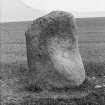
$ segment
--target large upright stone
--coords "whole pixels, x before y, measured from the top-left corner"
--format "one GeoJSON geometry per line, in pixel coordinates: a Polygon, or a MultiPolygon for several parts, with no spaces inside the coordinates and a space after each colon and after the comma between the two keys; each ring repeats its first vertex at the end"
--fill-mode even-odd
{"type": "Polygon", "coordinates": [[[78,45],[78,38],[76,29],[76,25],[75,20],[71,14],[66,12],[60,11],[55,11],[46,15],[35,20],[29,29],[27,30],[26,35],[27,55],[28,60],[28,64],[32,77],[34,77],[35,85],[36,85],[40,84],[41,88],[46,88],[48,89],[54,87],[60,88],[67,87],[73,87],[78,86],[83,83],[83,82],[85,79],[85,72],[81,57],[79,52],[78,45]]]}

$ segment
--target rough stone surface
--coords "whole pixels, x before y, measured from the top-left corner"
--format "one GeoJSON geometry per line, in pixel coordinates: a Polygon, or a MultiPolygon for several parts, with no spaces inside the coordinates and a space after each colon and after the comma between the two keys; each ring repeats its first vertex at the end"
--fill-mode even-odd
{"type": "Polygon", "coordinates": [[[54,11],[44,16],[39,18],[34,21],[33,22],[25,34],[26,35],[27,55],[28,61],[28,65],[30,70],[29,73],[31,81],[34,82],[37,87],[39,86],[40,87],[44,89],[60,88],[80,86],[78,85],[82,84],[85,79],[85,72],[81,57],[79,52],[78,45],[78,37],[76,29],[76,25],[74,17],[69,13],[61,11],[54,11]]]}

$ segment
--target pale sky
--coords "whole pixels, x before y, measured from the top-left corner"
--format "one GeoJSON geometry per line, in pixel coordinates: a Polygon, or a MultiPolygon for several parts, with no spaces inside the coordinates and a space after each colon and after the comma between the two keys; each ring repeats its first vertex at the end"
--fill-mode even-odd
{"type": "Polygon", "coordinates": [[[0,22],[17,21],[33,20],[34,19],[48,13],[49,12],[55,10],[61,10],[71,12],[74,16],[74,17],[78,18],[87,17],[105,17],[105,0],[0,0],[0,22]]]}

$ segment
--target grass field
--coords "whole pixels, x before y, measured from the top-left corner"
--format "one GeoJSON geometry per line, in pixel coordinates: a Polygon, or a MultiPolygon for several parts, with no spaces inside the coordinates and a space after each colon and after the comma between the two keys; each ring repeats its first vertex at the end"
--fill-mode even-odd
{"type": "MultiPolygon", "coordinates": [[[[28,71],[27,63],[25,35],[24,34],[27,29],[32,22],[30,21],[28,22],[16,22],[4,23],[0,23],[0,82],[1,88],[0,86],[1,100],[1,105],[28,105],[77,105],[105,105],[105,88],[97,89],[95,90],[88,96],[86,98],[69,100],[69,98],[60,100],[58,99],[54,100],[54,98],[49,99],[45,98],[37,98],[42,96],[44,97],[47,96],[51,97],[52,96],[57,94],[53,92],[50,96],[48,93],[42,93],[38,94],[30,92],[27,93],[26,91],[22,90],[23,88],[24,83],[20,83],[26,79],[27,79],[27,75],[28,71]],[[31,101],[35,102],[32,104],[31,101]]],[[[81,19],[77,19],[78,30],[79,40],[79,46],[81,55],[83,60],[87,75],[91,77],[103,78],[99,83],[103,83],[105,82],[104,78],[105,74],[105,18],[85,18],[81,19]]],[[[64,96],[66,94],[60,94],[60,96],[64,96]]],[[[69,95],[66,97],[70,97],[69,95]]]]}

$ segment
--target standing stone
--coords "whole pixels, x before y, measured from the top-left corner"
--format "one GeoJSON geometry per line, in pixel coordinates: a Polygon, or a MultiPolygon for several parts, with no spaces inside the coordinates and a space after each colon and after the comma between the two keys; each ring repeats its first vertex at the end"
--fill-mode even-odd
{"type": "Polygon", "coordinates": [[[76,29],[76,25],[74,17],[69,13],[61,11],[54,11],[44,16],[39,18],[34,21],[33,22],[30,27],[25,34],[26,35],[26,39],[27,53],[28,64],[33,80],[35,83],[35,85],[40,85],[41,88],[46,89],[50,89],[53,87],[57,88],[72,87],[78,86],[83,83],[83,82],[85,79],[85,72],[82,60],[79,52],[78,45],[78,38],[76,29]]]}

